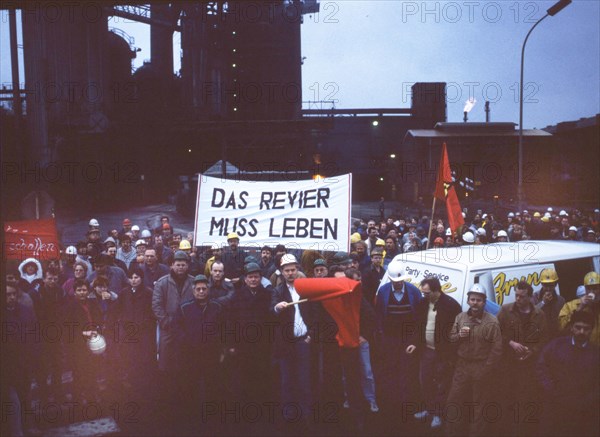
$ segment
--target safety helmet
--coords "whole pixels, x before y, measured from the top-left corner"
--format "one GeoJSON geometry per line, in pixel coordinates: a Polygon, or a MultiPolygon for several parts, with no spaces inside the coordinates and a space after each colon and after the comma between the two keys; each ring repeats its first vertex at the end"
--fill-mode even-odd
{"type": "Polygon", "coordinates": [[[151,236],[151,232],[149,230],[145,229],[143,231],[142,229],[141,236],[143,238],[150,238],[151,236]]]}
{"type": "Polygon", "coordinates": [[[179,244],[179,250],[189,250],[191,249],[191,245],[189,241],[187,240],[182,240],[179,244]]]}
{"type": "Polygon", "coordinates": [[[410,276],[404,274],[401,264],[397,262],[395,263],[393,262],[389,264],[387,272],[389,277],[391,281],[396,282],[406,281],[406,280],[410,279],[410,276]]]}
{"type": "Polygon", "coordinates": [[[239,239],[239,237],[237,233],[233,232],[227,235],[227,240],[236,239],[240,240],[239,239]]]}
{"type": "Polygon", "coordinates": [[[501,230],[497,233],[497,237],[504,237],[508,238],[508,235],[506,231],[502,230],[501,230]]]}
{"type": "Polygon", "coordinates": [[[512,212],[509,212],[508,215],[509,218],[512,218],[516,215],[512,212]]]}
{"type": "Polygon", "coordinates": [[[131,227],[131,231],[140,231],[140,229],[138,225],[134,225],[131,227]]]}
{"type": "Polygon", "coordinates": [[[452,236],[452,232],[451,228],[447,228],[445,234],[447,236],[452,236]]]}
{"type": "Polygon", "coordinates": [[[560,279],[559,278],[555,269],[550,268],[546,268],[541,271],[540,276],[540,282],[543,284],[551,284],[558,281],[560,279]]]}
{"type": "Polygon", "coordinates": [[[385,241],[381,239],[377,239],[375,245],[378,246],[385,246],[385,241]]]}
{"type": "Polygon", "coordinates": [[[298,264],[298,262],[295,256],[291,254],[284,254],[281,259],[280,262],[280,266],[282,267],[289,264],[298,264]]]}
{"type": "Polygon", "coordinates": [[[361,241],[361,235],[358,233],[353,233],[350,239],[351,243],[356,243],[360,241],[361,241]]]}
{"type": "Polygon", "coordinates": [[[474,243],[475,239],[475,237],[472,232],[466,232],[462,235],[462,239],[467,243],[474,243]]]}
{"type": "Polygon", "coordinates": [[[471,295],[469,294],[474,293],[480,294],[486,297],[487,297],[487,291],[484,285],[479,283],[475,283],[470,287],[468,293],[467,291],[467,295],[471,295]]]}
{"type": "Polygon", "coordinates": [[[562,210],[559,212],[559,216],[568,216],[567,212],[564,210],[562,210]]]}
{"type": "Polygon", "coordinates": [[[106,340],[102,335],[98,334],[88,339],[87,344],[88,349],[95,355],[101,355],[106,349],[106,340]]]}
{"type": "Polygon", "coordinates": [[[477,234],[477,235],[481,236],[485,236],[486,234],[486,230],[484,228],[480,227],[481,228],[478,228],[476,232],[477,234]]]}
{"type": "Polygon", "coordinates": [[[600,274],[594,271],[587,273],[584,278],[584,285],[587,286],[592,285],[596,285],[600,284],[600,274]]]}
{"type": "Polygon", "coordinates": [[[99,224],[98,220],[97,220],[93,218],[89,221],[89,226],[91,226],[98,227],[99,225],[99,224]]]}
{"type": "Polygon", "coordinates": [[[541,214],[539,212],[535,212],[533,215],[533,217],[539,218],[540,216],[541,218],[541,214]]]}
{"type": "Polygon", "coordinates": [[[67,247],[65,253],[68,255],[77,255],[77,252],[76,247],[71,245],[67,247]]]}
{"type": "Polygon", "coordinates": [[[138,239],[135,243],[135,247],[137,247],[142,245],[147,246],[147,245],[146,241],[142,239],[138,239]]]}

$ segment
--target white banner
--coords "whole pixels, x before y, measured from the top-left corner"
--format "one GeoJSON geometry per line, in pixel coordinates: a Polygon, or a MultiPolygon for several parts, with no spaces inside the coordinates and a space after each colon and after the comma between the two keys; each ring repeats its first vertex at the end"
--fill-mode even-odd
{"type": "Polygon", "coordinates": [[[238,234],[241,246],[255,246],[283,244],[288,248],[340,251],[349,251],[352,174],[316,179],[318,180],[284,181],[265,182],[261,181],[245,181],[216,178],[199,175],[194,240],[195,246],[206,246],[215,243],[225,246],[227,234],[234,232],[238,234]]]}

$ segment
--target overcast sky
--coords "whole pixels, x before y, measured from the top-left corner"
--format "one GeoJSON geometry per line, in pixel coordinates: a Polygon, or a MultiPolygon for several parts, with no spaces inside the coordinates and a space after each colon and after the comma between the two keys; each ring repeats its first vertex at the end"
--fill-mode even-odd
{"type": "MultiPolygon", "coordinates": [[[[464,104],[469,97],[474,97],[477,102],[469,117],[469,121],[485,121],[484,100],[491,100],[491,121],[518,121],[518,88],[521,46],[528,31],[555,1],[426,1],[321,1],[321,13],[306,17],[302,28],[303,84],[303,100],[335,100],[336,108],[361,108],[376,107],[401,108],[410,106],[410,86],[416,82],[447,82],[448,121],[462,121],[464,104]]],[[[524,126],[541,128],[551,124],[592,116],[600,112],[600,0],[576,0],[556,16],[546,18],[532,33],[526,48],[524,126]]],[[[135,61],[138,66],[150,57],[149,26],[112,18],[108,26],[120,28],[135,38],[136,46],[142,49],[135,61]]],[[[1,83],[10,82],[10,59],[8,47],[8,21],[6,12],[2,11],[0,26],[1,83]]],[[[176,45],[180,38],[176,32],[174,39],[176,45]]]]}

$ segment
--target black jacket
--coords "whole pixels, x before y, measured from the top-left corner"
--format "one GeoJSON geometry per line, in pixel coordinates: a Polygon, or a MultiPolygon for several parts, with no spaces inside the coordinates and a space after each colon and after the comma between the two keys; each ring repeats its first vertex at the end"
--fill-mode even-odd
{"type": "MultiPolygon", "coordinates": [[[[462,311],[460,305],[452,298],[442,293],[434,307],[437,313],[436,318],[434,340],[437,352],[441,354],[446,360],[453,361],[455,356],[455,344],[451,343],[450,338],[450,333],[456,317],[462,311]]],[[[429,299],[422,299],[415,305],[415,314],[416,328],[411,343],[417,346],[418,351],[426,347],[426,340],[425,333],[429,308],[429,299]]]]}
{"type": "Polygon", "coordinates": [[[317,304],[310,302],[304,302],[296,305],[292,308],[289,308],[277,314],[273,308],[280,302],[292,302],[291,294],[285,282],[275,288],[272,298],[270,308],[272,313],[276,315],[278,323],[275,333],[275,352],[276,356],[280,357],[285,355],[289,352],[294,341],[294,322],[295,310],[297,307],[307,328],[307,333],[313,341],[317,338],[316,322],[317,320],[317,304]]]}

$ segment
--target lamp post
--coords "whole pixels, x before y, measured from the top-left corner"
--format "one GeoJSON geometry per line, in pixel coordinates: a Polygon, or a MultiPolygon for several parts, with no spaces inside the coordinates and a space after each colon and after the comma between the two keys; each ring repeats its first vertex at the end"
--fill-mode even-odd
{"type": "Polygon", "coordinates": [[[524,70],[524,64],[525,46],[530,35],[537,25],[541,23],[546,17],[555,15],[571,3],[573,0],[561,0],[547,10],[547,13],[534,24],[527,34],[523,43],[521,55],[520,81],[519,104],[519,126],[518,149],[518,185],[517,190],[518,206],[521,211],[523,208],[523,104],[524,70]]]}

